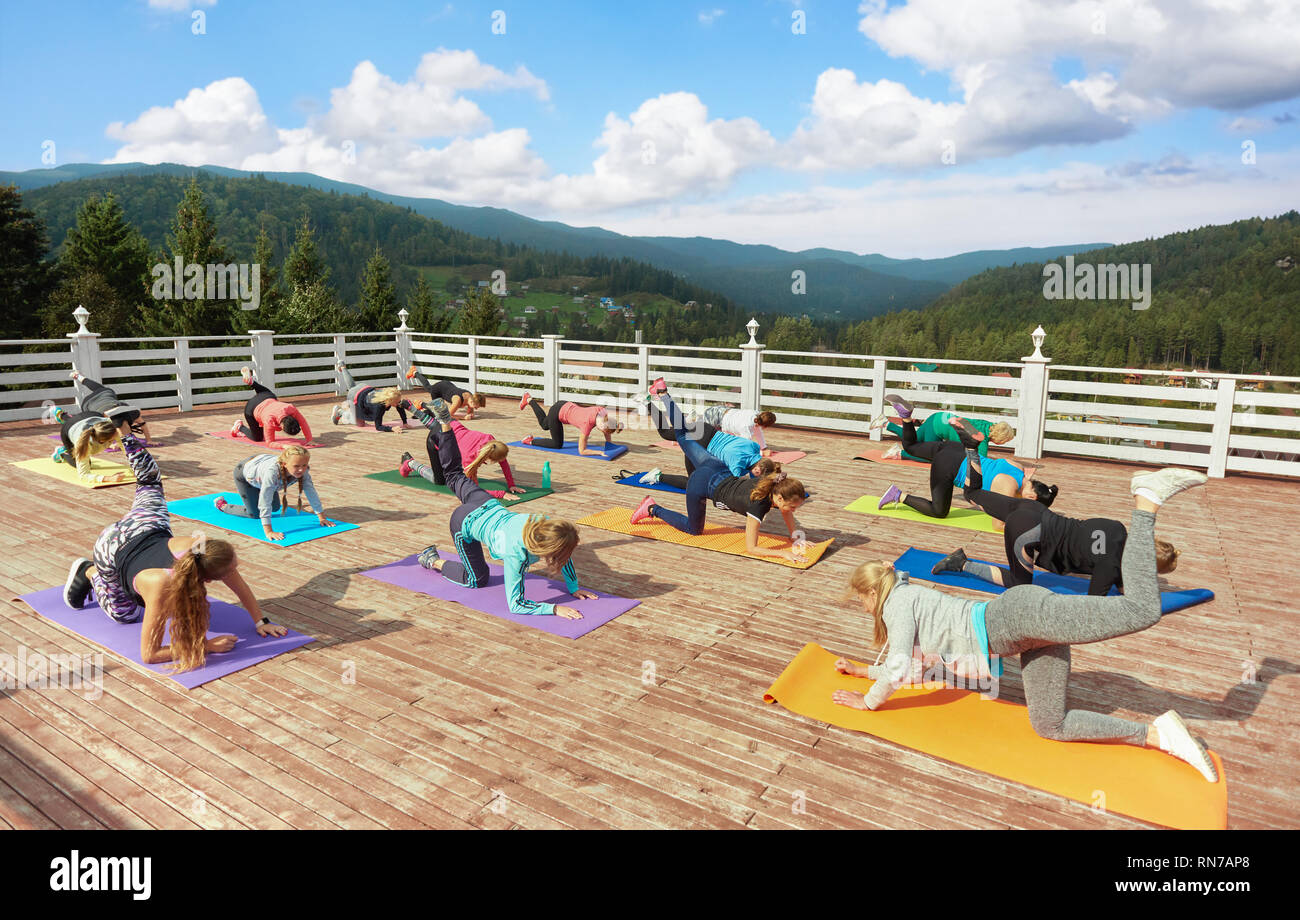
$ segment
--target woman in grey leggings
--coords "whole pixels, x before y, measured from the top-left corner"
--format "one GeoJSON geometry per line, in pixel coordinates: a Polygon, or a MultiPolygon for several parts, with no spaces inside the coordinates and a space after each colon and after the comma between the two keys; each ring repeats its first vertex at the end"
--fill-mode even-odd
{"type": "Polygon", "coordinates": [[[1156,747],[1193,765],[1211,782],[1218,780],[1214,762],[1173,709],[1148,724],[1067,707],[1071,646],[1123,636],[1155,625],[1161,618],[1154,532],[1157,509],[1171,496],[1207,481],[1204,474],[1176,468],[1155,472],[1135,474],[1130,485],[1136,504],[1122,559],[1123,595],[1089,596],[1057,594],[1036,585],[1018,585],[988,602],[976,602],[912,584],[885,563],[865,563],[854,572],[850,584],[874,622],[876,644],[890,644],[885,665],[862,668],[842,658],[835,665],[839,672],[876,681],[866,693],[838,690],[833,702],[859,709],[876,709],[898,688],[915,680],[917,665],[935,661],[960,679],[987,681],[1000,674],[1000,656],[1019,655],[1030,724],[1041,737],[1062,741],[1112,742],[1156,747]]]}

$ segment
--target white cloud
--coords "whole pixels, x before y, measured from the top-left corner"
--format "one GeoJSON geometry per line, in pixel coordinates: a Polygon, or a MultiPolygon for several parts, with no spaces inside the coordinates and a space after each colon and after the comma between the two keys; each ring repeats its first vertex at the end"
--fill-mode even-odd
{"type": "Polygon", "coordinates": [[[798,250],[822,246],[861,252],[882,252],[892,257],[939,257],[972,250],[1101,241],[1126,242],[1256,215],[1275,215],[1300,197],[1300,150],[1273,155],[1261,152],[1257,166],[1247,167],[1234,158],[1189,160],[1176,154],[1154,164],[1133,164],[1118,170],[1097,164],[1072,162],[1053,169],[995,176],[956,172],[881,180],[864,187],[818,186],[805,190],[743,198],[721,205],[715,203],[663,206],[632,216],[612,216],[602,224],[618,232],[633,235],[705,236],[798,250]]]}
{"type": "Polygon", "coordinates": [[[169,107],[151,107],[130,123],[114,122],[107,126],[106,135],[125,144],[106,162],[175,162],[193,165],[212,164],[234,165],[250,154],[271,149],[276,145],[276,133],[262,108],[255,89],[242,78],[235,77],[216,81],[201,89],[196,88],[169,107]]]}
{"type": "Polygon", "coordinates": [[[719,18],[725,14],[725,10],[715,8],[713,9],[699,12],[698,17],[699,22],[705,25],[710,25],[719,18]]]}
{"type": "Polygon", "coordinates": [[[1079,58],[1094,72],[1110,71],[1120,98],[1158,108],[1171,104],[1235,109],[1291,97],[1300,92],[1300,21],[1294,0],[1001,0],[996,4],[955,4],[941,0],[910,0],[904,5],[887,8],[884,0],[869,0],[860,5],[860,31],[892,56],[912,58],[927,68],[949,72],[969,92],[984,67],[997,61],[1042,70],[1058,57],[1079,58]]]}

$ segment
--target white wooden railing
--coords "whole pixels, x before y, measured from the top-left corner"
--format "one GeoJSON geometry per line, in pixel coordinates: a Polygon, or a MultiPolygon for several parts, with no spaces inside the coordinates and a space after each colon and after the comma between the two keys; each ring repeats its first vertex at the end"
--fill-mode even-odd
{"type": "Polygon", "coordinates": [[[262,329],[231,337],[103,339],[86,328],[87,311],[77,309],[81,329],[64,339],[0,340],[0,422],[46,418],[52,406],[72,404],[78,393],[68,374],[72,368],[115,389],[122,398],[142,408],[194,409],[205,404],[242,401],[247,396],[238,368],[250,363],[260,380],[285,397],[341,392],[336,363],[344,360],[358,382],[409,387],[403,373],[413,362],[431,379],[450,378],[486,395],[516,398],[526,389],[550,403],[563,398],[624,408],[633,422],[643,414],[645,386],[658,375],[669,379],[679,403],[699,406],[722,402],[746,408],[774,410],[783,425],[866,434],[870,419],[886,410],[885,394],[904,391],[923,417],[938,410],[1009,422],[1018,432],[1012,445],[1020,458],[1065,454],[1204,468],[1218,478],[1231,471],[1300,476],[1300,378],[1066,366],[1053,367],[1037,348],[1043,337],[1039,329],[1034,354],[1014,363],[767,350],[756,340],[757,322],[749,323],[750,340],[734,349],[570,340],[550,335],[535,339],[419,333],[406,327],[406,311],[393,332],[281,335],[262,329]]]}

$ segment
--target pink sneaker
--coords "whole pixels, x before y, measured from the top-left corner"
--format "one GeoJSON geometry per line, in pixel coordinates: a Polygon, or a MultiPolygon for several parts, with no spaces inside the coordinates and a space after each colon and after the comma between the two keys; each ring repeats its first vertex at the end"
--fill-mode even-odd
{"type": "Polygon", "coordinates": [[[657,395],[667,391],[666,383],[663,377],[659,377],[649,385],[648,391],[652,395],[657,395]]]}
{"type": "Polygon", "coordinates": [[[519,404],[519,408],[521,411],[527,408],[531,400],[530,392],[525,392],[522,397],[519,404]]]}
{"type": "Polygon", "coordinates": [[[637,508],[633,511],[629,523],[636,524],[653,517],[650,509],[655,504],[653,496],[646,496],[637,508]]]}
{"type": "Polygon", "coordinates": [[[243,438],[242,425],[242,421],[236,421],[232,426],[230,433],[233,438],[243,438]]]}
{"type": "Polygon", "coordinates": [[[527,436],[521,440],[521,443],[525,445],[532,445],[534,437],[530,435],[531,436],[527,436]]]}
{"type": "Polygon", "coordinates": [[[217,496],[214,501],[214,506],[218,512],[224,513],[228,506],[228,502],[221,496],[217,496]]]}

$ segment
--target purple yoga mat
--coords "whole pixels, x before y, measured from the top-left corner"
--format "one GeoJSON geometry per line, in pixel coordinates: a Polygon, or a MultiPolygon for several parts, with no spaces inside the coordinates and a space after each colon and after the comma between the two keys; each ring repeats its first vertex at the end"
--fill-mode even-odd
{"type": "MultiPolygon", "coordinates": [[[[572,606],[584,615],[580,620],[571,620],[552,615],[516,615],[508,613],[502,566],[489,563],[490,577],[486,586],[472,589],[453,583],[434,571],[424,569],[418,564],[416,554],[393,563],[360,574],[419,593],[455,602],[474,610],[563,637],[576,639],[592,631],[638,605],[641,601],[595,592],[600,596],[590,600],[578,600],[569,594],[563,582],[532,575],[526,576],[525,595],[530,600],[572,606]]],[[[443,559],[458,559],[457,555],[439,550],[443,559]]]]}
{"type": "MultiPolygon", "coordinates": [[[[69,609],[63,602],[63,586],[56,586],[19,597],[39,614],[93,643],[190,689],[251,666],[312,642],[315,638],[290,630],[285,637],[260,637],[248,613],[242,608],[216,600],[210,600],[211,618],[208,637],[220,634],[234,634],[239,640],[232,651],[207,655],[204,667],[171,675],[167,671],[171,662],[144,666],[140,658],[140,636],[143,622],[120,624],[105,614],[97,604],[89,603],[80,610],[69,609]]],[[[169,641],[169,634],[164,634],[164,645],[169,641]]]]}

